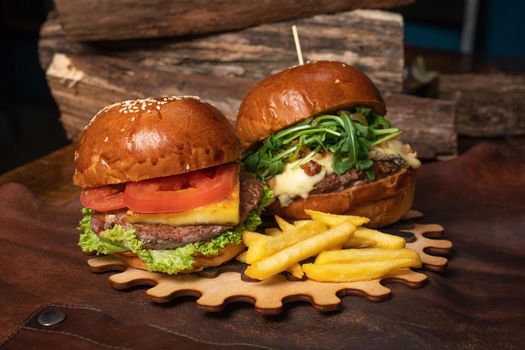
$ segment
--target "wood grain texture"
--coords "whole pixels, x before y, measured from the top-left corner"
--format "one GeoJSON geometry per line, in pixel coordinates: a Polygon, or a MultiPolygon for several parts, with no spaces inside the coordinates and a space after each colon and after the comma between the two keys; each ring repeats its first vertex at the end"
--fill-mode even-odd
{"type": "MultiPolygon", "coordinates": [[[[116,101],[145,96],[178,95],[198,95],[208,100],[225,113],[233,124],[237,109],[246,91],[257,81],[253,78],[237,77],[218,77],[214,75],[178,73],[161,71],[144,65],[138,65],[122,59],[103,56],[56,54],[47,72],[48,83],[61,111],[61,119],[69,137],[75,140],[95,113],[105,106],[116,101]]],[[[402,138],[416,149],[422,158],[434,158],[441,155],[452,155],[456,154],[457,142],[454,126],[455,118],[454,102],[418,98],[399,94],[390,94],[386,96],[389,111],[388,116],[392,119],[393,123],[404,131],[402,138]]]]}
{"type": "Polygon", "coordinates": [[[456,111],[456,102],[452,100],[442,100],[418,97],[404,94],[386,94],[385,99],[388,110],[388,118],[403,131],[402,136],[403,141],[411,144],[418,153],[418,156],[422,158],[436,158],[442,156],[453,156],[457,154],[456,111]]]}
{"type": "Polygon", "coordinates": [[[118,101],[148,96],[197,95],[208,100],[227,115],[233,123],[236,113],[236,109],[243,95],[255,81],[253,79],[238,77],[219,77],[211,75],[194,73],[195,74],[169,72],[163,71],[118,58],[89,55],[70,55],[56,54],[47,72],[47,79],[53,95],[60,108],[62,121],[70,138],[75,139],[95,113],[106,105],[118,101]]]}
{"type": "Polygon", "coordinates": [[[106,40],[176,36],[224,31],[245,28],[265,23],[312,16],[318,14],[333,13],[361,8],[385,8],[405,5],[413,2],[413,0],[324,0],[312,1],[288,0],[244,1],[222,0],[181,0],[177,1],[165,0],[138,1],[132,0],[56,0],[55,5],[69,39],[81,41],[92,40],[106,40]]]}
{"type": "Polygon", "coordinates": [[[457,130],[459,134],[480,137],[488,137],[518,135],[525,135],[525,75],[493,74],[441,74],[440,79],[440,97],[450,99],[454,98],[458,101],[457,116],[457,130]]]}
{"type": "MultiPolygon", "coordinates": [[[[49,18],[42,28],[39,46],[41,64],[47,71],[48,81],[62,114],[61,118],[70,138],[75,139],[84,126],[98,110],[115,101],[146,96],[171,95],[198,95],[207,99],[228,115],[232,123],[242,97],[257,80],[297,63],[290,30],[291,22],[268,24],[236,32],[193,38],[189,40],[170,39],[122,41],[107,43],[76,43],[67,41],[57,16],[51,13],[49,18]]],[[[373,10],[358,10],[334,15],[321,15],[298,21],[303,51],[307,60],[339,60],[355,65],[369,75],[382,92],[400,92],[402,84],[403,54],[403,23],[400,15],[373,10]]],[[[389,118],[405,131],[403,137],[417,149],[421,157],[428,158],[457,153],[454,126],[455,109],[452,102],[423,99],[396,94],[388,98],[389,118]]]]}
{"type": "Polygon", "coordinates": [[[402,90],[403,51],[403,22],[400,15],[383,11],[367,10],[359,10],[334,15],[322,15],[291,22],[268,24],[235,32],[184,39],[140,40],[105,43],[75,43],[66,40],[58,18],[52,14],[42,28],[39,45],[41,65],[47,69],[55,53],[102,55],[110,57],[117,57],[163,71],[179,73],[255,78],[259,79],[296,64],[297,58],[290,27],[294,22],[298,25],[303,53],[305,60],[339,60],[354,65],[370,76],[381,92],[402,90]]]}
{"type": "MultiPolygon", "coordinates": [[[[381,284],[387,281],[396,281],[413,288],[421,287],[427,279],[427,275],[408,269],[401,269],[393,272],[383,278],[369,281],[349,282],[319,282],[308,279],[301,281],[288,281],[284,275],[279,274],[262,281],[244,281],[239,272],[226,271],[211,278],[204,278],[196,274],[177,275],[173,276],[141,270],[129,267],[113,256],[88,259],[88,265],[93,272],[122,271],[109,277],[110,284],[117,289],[125,289],[139,285],[154,286],[145,292],[152,302],[165,303],[175,298],[186,295],[197,296],[197,304],[200,308],[214,312],[221,311],[227,303],[242,301],[252,303],[257,311],[266,314],[277,314],[282,311],[284,303],[295,301],[308,301],[319,311],[325,312],[337,310],[341,302],[340,297],[344,295],[357,295],[376,302],[390,299],[391,290],[381,284]]],[[[445,257],[429,255],[425,251],[431,248],[441,249],[441,254],[448,254],[453,245],[450,241],[425,238],[424,234],[431,232],[435,235],[442,235],[444,229],[440,225],[432,224],[420,225],[416,224],[411,227],[402,230],[414,234],[414,240],[406,246],[421,254],[424,270],[443,271],[448,261],[445,257]]]]}

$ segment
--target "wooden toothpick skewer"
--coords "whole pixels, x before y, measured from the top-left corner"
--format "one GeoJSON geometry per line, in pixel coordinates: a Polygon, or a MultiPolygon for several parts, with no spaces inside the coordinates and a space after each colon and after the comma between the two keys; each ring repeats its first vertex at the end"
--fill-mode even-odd
{"type": "Polygon", "coordinates": [[[294,38],[296,48],[298,59],[300,65],[304,64],[301,47],[300,44],[299,38],[296,25],[292,25],[292,30],[294,38]]]}

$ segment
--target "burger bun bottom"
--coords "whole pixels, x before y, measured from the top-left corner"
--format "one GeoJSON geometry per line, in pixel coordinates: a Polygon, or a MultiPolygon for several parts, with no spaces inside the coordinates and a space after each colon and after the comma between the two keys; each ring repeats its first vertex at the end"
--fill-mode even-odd
{"type": "Polygon", "coordinates": [[[374,228],[389,225],[399,220],[412,206],[415,190],[415,180],[416,170],[410,169],[401,171],[382,179],[369,183],[348,188],[342,191],[312,195],[305,199],[300,198],[295,200],[287,207],[282,207],[278,201],[274,202],[268,209],[271,214],[278,215],[290,220],[298,220],[311,218],[303,211],[307,209],[314,210],[333,214],[352,215],[367,217],[371,220],[366,226],[374,228]]]}
{"type": "MultiPolygon", "coordinates": [[[[192,273],[200,271],[207,267],[211,267],[218,266],[234,258],[243,251],[245,247],[242,242],[238,244],[226,244],[221,253],[217,255],[206,255],[208,256],[199,255],[194,257],[193,268],[190,270],[181,271],[180,273],[192,273]]],[[[127,266],[147,271],[146,264],[134,254],[130,252],[125,252],[123,253],[117,253],[113,254],[127,265],[127,266]]]]}

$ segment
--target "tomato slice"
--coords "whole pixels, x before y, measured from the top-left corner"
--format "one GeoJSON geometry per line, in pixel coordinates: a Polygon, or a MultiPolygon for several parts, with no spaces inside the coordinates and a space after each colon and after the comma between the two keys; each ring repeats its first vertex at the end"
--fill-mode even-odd
{"type": "Polygon", "coordinates": [[[105,212],[119,209],[126,208],[123,198],[124,192],[120,189],[116,187],[107,185],[109,186],[103,186],[92,188],[86,189],[81,192],[80,199],[81,204],[85,207],[92,209],[96,211],[105,212]]]}
{"type": "Polygon", "coordinates": [[[172,176],[127,183],[124,193],[124,202],[127,207],[134,211],[142,213],[170,213],[183,212],[198,207],[220,201],[230,195],[233,190],[238,171],[238,165],[231,165],[227,166],[221,166],[213,169],[199,170],[189,173],[172,176]]]}

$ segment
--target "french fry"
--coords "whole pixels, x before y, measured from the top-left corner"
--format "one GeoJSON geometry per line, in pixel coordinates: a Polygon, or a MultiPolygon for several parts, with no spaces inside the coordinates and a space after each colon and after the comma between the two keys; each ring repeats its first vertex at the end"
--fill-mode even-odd
{"type": "Polygon", "coordinates": [[[407,248],[392,250],[393,249],[375,248],[367,248],[363,249],[354,249],[334,250],[321,252],[317,257],[314,263],[319,264],[355,263],[374,261],[384,261],[400,259],[414,259],[419,262],[419,268],[421,264],[421,259],[418,253],[412,250],[407,248]]]}
{"type": "Polygon", "coordinates": [[[311,222],[315,220],[297,220],[293,222],[293,225],[296,226],[301,226],[303,225],[311,222]]]}
{"type": "Polygon", "coordinates": [[[331,247],[330,247],[326,250],[338,250],[343,249],[343,248],[342,244],[336,244],[335,246],[331,247]]]}
{"type": "Polygon", "coordinates": [[[285,248],[274,254],[256,262],[252,265],[248,266],[244,273],[251,278],[262,280],[284,271],[291,266],[307,258],[314,256],[331,247],[341,244],[350,238],[355,231],[355,227],[350,221],[346,221],[341,224],[326,231],[299,242],[291,246],[285,248]]]}
{"type": "Polygon", "coordinates": [[[349,215],[341,215],[331,214],[313,210],[305,209],[305,213],[315,220],[320,221],[331,227],[336,226],[340,224],[345,221],[349,220],[353,225],[358,226],[368,223],[371,220],[365,217],[349,215]]]}
{"type": "Polygon", "coordinates": [[[295,277],[299,279],[300,279],[304,276],[304,272],[300,264],[299,263],[295,263],[286,270],[295,277]]]}
{"type": "Polygon", "coordinates": [[[271,227],[273,228],[266,228],[265,230],[265,234],[271,236],[276,236],[282,234],[282,232],[279,228],[275,228],[271,227]]]}
{"type": "Polygon", "coordinates": [[[276,215],[274,216],[277,223],[282,232],[287,231],[292,229],[296,227],[282,218],[276,215]]]}
{"type": "Polygon", "coordinates": [[[258,240],[255,244],[249,245],[247,244],[249,248],[246,256],[246,260],[248,264],[254,263],[287,247],[327,230],[327,226],[320,222],[313,220],[298,227],[292,226],[293,228],[284,232],[277,236],[263,236],[267,239],[258,240]]]}
{"type": "MultiPolygon", "coordinates": [[[[405,242],[404,238],[397,236],[380,232],[380,231],[367,228],[363,227],[359,227],[352,238],[365,239],[374,241],[375,243],[374,247],[378,248],[393,249],[400,249],[405,247],[405,242]]],[[[345,242],[344,246],[345,248],[349,247],[348,242],[345,242]]]]}
{"type": "Polygon", "coordinates": [[[371,280],[380,278],[392,272],[401,268],[405,268],[417,266],[418,262],[414,259],[395,259],[397,260],[364,262],[348,264],[343,263],[327,264],[313,264],[311,263],[302,265],[305,274],[310,279],[322,282],[350,282],[371,280]]]}
{"type": "Polygon", "coordinates": [[[243,252],[236,257],[236,260],[242,263],[246,263],[246,255],[247,251],[245,251],[243,252]]]}
{"type": "Polygon", "coordinates": [[[256,244],[269,238],[268,236],[255,232],[249,231],[245,231],[242,233],[242,237],[244,244],[248,247],[249,247],[256,244]]]}
{"type": "Polygon", "coordinates": [[[366,248],[375,247],[376,243],[375,241],[363,238],[357,237],[354,236],[344,243],[344,248],[366,248]]]}

